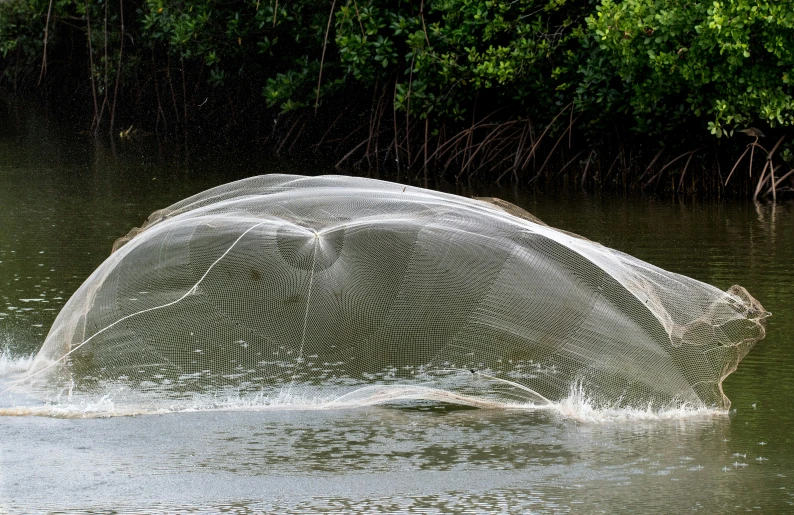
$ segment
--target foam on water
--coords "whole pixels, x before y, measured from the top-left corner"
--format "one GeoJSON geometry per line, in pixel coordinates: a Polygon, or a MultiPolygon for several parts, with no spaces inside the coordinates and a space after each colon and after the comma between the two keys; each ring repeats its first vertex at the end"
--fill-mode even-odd
{"type": "MultiPolygon", "coordinates": [[[[40,416],[58,418],[97,418],[186,412],[227,411],[346,410],[378,405],[397,406],[436,404],[451,404],[483,409],[541,411],[564,418],[584,423],[598,424],[617,422],[699,419],[726,416],[728,411],[692,406],[660,407],[648,406],[644,409],[627,408],[616,405],[597,405],[578,382],[571,386],[569,396],[559,402],[505,402],[424,385],[369,385],[341,395],[333,391],[324,390],[322,386],[296,392],[290,388],[267,392],[245,393],[222,391],[215,393],[196,393],[184,398],[166,400],[132,390],[126,386],[108,382],[100,393],[88,394],[76,393],[69,389],[42,400],[34,394],[27,394],[24,388],[0,399],[0,416],[40,416]]],[[[6,370],[24,371],[31,361],[30,357],[15,359],[5,354],[4,363],[15,364],[6,366],[6,370]]]]}
{"type": "Polygon", "coordinates": [[[95,402],[81,402],[73,403],[67,402],[59,404],[30,405],[6,407],[0,408],[0,416],[35,416],[70,419],[91,418],[100,418],[168,413],[168,410],[160,410],[129,408],[118,409],[111,399],[103,398],[95,402]]]}

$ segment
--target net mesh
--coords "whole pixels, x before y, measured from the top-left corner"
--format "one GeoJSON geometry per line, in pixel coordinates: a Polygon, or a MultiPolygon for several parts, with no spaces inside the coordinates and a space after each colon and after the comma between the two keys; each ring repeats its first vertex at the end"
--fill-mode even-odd
{"type": "Polygon", "coordinates": [[[320,395],[334,403],[399,398],[445,398],[466,403],[556,402],[566,397],[575,385],[600,404],[630,407],[702,406],[728,408],[721,383],[764,332],[764,319],[768,314],[743,288],[736,286],[726,292],[546,225],[518,207],[497,199],[471,199],[376,180],[335,176],[313,177],[273,175],[250,178],[208,190],[153,214],[144,225],[116,242],[113,253],[83,284],[59,314],[32,368],[50,381],[67,382],[88,391],[107,381],[124,384],[137,394],[160,400],[231,391],[238,395],[320,395]]]}

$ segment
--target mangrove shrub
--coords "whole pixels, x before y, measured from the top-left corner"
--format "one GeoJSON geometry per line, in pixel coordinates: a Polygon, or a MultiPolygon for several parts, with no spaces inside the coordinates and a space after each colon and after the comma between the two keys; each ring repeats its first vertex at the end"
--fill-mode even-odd
{"type": "MultiPolygon", "coordinates": [[[[465,129],[488,117],[495,123],[522,120],[538,124],[522,128],[504,148],[547,133],[554,137],[567,131],[569,149],[573,132],[592,145],[602,144],[609,135],[672,146],[712,141],[753,125],[779,131],[794,124],[794,10],[789,2],[772,0],[691,1],[677,0],[243,0],[0,0],[0,79],[7,88],[68,98],[91,109],[93,128],[114,130],[117,118],[166,133],[219,128],[247,135],[246,124],[268,129],[296,113],[343,120],[335,127],[366,127],[371,139],[391,129],[395,159],[404,146],[411,164],[410,140],[418,137],[428,154],[428,138],[465,129]],[[404,145],[397,140],[399,130],[404,130],[404,145]]],[[[294,132],[303,135],[304,120],[294,132]]]]}

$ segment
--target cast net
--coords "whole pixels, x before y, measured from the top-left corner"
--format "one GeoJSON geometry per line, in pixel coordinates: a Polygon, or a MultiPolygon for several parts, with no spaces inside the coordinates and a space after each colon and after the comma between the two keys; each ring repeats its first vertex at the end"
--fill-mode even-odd
{"type": "Polygon", "coordinates": [[[88,278],[61,311],[32,367],[32,373],[49,382],[88,392],[112,384],[129,393],[114,401],[165,403],[205,396],[250,398],[315,399],[327,405],[371,403],[410,398],[435,399],[476,405],[553,403],[567,397],[575,384],[597,403],[614,407],[729,407],[721,383],[764,332],[765,310],[738,285],[727,291],[661,269],[591,241],[551,228],[507,202],[471,199],[377,180],[336,176],[310,177],[270,175],[250,178],[208,190],[153,214],[145,224],[117,242],[111,256],[88,278]]]}

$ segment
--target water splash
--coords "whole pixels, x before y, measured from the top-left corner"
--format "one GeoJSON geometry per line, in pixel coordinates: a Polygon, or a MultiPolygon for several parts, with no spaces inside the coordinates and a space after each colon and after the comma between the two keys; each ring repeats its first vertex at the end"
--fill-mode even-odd
{"type": "Polygon", "coordinates": [[[671,406],[654,406],[650,403],[643,409],[628,407],[622,407],[618,404],[598,404],[579,381],[571,386],[569,395],[561,401],[553,404],[551,409],[562,417],[573,419],[585,423],[607,423],[629,421],[647,421],[680,420],[696,418],[700,419],[707,418],[728,416],[728,410],[683,404],[671,406]]]}
{"type": "Polygon", "coordinates": [[[17,356],[13,356],[8,346],[5,346],[0,352],[0,381],[10,376],[24,373],[29,370],[35,358],[35,354],[25,354],[17,356]]]}
{"type": "Polygon", "coordinates": [[[45,402],[33,403],[28,400],[16,405],[0,407],[0,416],[40,416],[58,418],[97,418],[189,412],[229,411],[348,410],[377,406],[398,406],[451,404],[486,409],[536,412],[543,411],[561,418],[587,424],[604,424],[624,422],[702,419],[726,416],[728,411],[687,406],[667,407],[627,408],[614,405],[597,405],[579,382],[570,387],[570,395],[561,401],[542,404],[531,402],[504,402],[422,385],[369,385],[342,395],[328,393],[319,388],[314,391],[303,390],[299,393],[286,387],[274,392],[241,393],[237,392],[197,393],[183,399],[176,399],[164,408],[162,402],[153,403],[151,399],[139,394],[138,402],[130,402],[135,393],[118,385],[106,385],[101,395],[85,396],[66,391],[45,402]],[[114,402],[118,396],[123,402],[114,402]]]}
{"type": "MultiPolygon", "coordinates": [[[[680,404],[673,407],[647,405],[644,409],[622,407],[619,400],[612,404],[597,403],[580,380],[571,385],[568,396],[557,403],[527,394],[527,400],[512,402],[454,391],[455,382],[475,377],[479,380],[505,382],[484,374],[459,374],[445,378],[454,382],[429,381],[423,384],[382,384],[368,385],[340,394],[338,389],[329,386],[303,387],[298,391],[288,387],[253,392],[227,389],[204,393],[198,392],[163,403],[164,392],[142,392],[118,381],[107,381],[90,394],[75,392],[72,384],[42,395],[42,390],[22,388],[0,397],[0,416],[37,416],[57,418],[99,418],[189,412],[220,411],[350,410],[374,406],[401,406],[421,404],[451,404],[483,409],[543,411],[562,418],[588,424],[605,424],[619,422],[700,419],[725,416],[729,411],[680,404]]],[[[31,372],[35,354],[14,355],[7,344],[0,352],[0,384],[19,381],[31,372]]]]}

